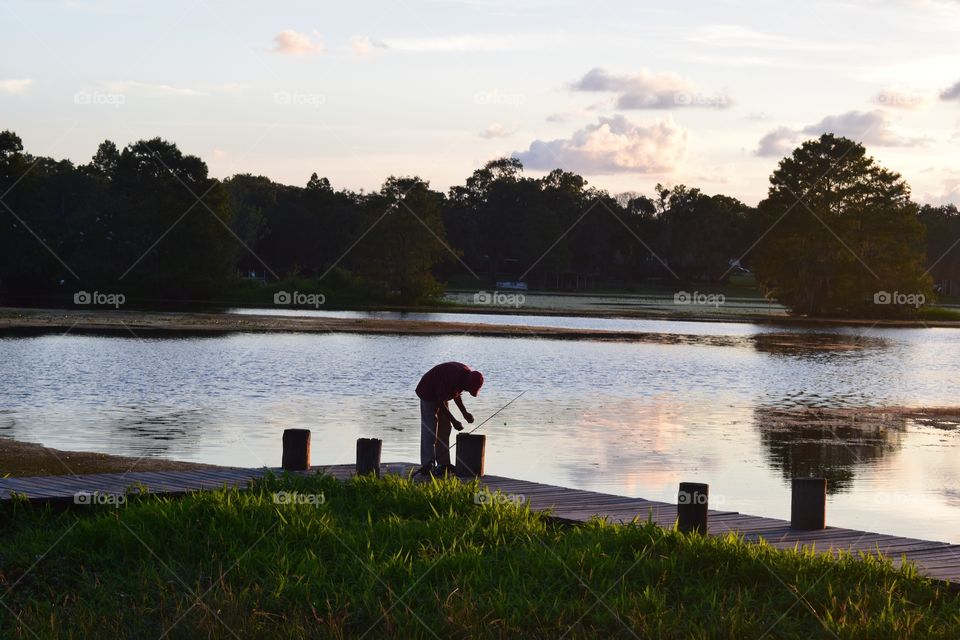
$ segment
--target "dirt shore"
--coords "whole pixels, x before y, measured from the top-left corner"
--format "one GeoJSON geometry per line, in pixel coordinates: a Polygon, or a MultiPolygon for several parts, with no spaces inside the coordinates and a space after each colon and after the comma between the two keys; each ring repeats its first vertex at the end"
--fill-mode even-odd
{"type": "Polygon", "coordinates": [[[92,333],[145,337],[165,333],[190,334],[198,335],[237,332],[284,332],[422,335],[465,335],[477,337],[523,337],[564,339],[681,343],[692,342],[725,345],[739,344],[743,340],[735,337],[648,333],[640,332],[482,324],[478,323],[368,318],[327,318],[254,315],[221,313],[169,312],[112,310],[87,311],[43,309],[0,308],[0,335],[61,332],[73,334],[92,333]]]}
{"type": "MultiPolygon", "coordinates": [[[[719,336],[646,332],[483,324],[479,323],[372,318],[328,318],[258,315],[203,312],[168,312],[154,311],[45,309],[0,307],[0,335],[25,335],[42,333],[105,334],[145,337],[167,333],[178,334],[210,335],[237,332],[287,332],[416,335],[464,335],[478,337],[514,337],[558,339],[645,342],[665,344],[704,344],[720,346],[743,346],[753,344],[749,337],[719,336]]],[[[869,328],[879,327],[960,326],[956,323],[922,323],[899,321],[854,321],[832,322],[818,319],[807,322],[787,322],[782,318],[731,318],[721,321],[808,326],[863,326],[869,328]]],[[[645,317],[637,314],[589,314],[571,313],[570,315],[593,317],[645,317]]],[[[671,319],[717,321],[721,319],[684,317],[671,319]]],[[[789,342],[798,338],[784,334],[784,340],[789,342]]],[[[662,316],[655,316],[659,320],[669,319],[662,316]]],[[[443,311],[469,311],[463,309],[443,311]]]]}
{"type": "Polygon", "coordinates": [[[53,449],[37,444],[0,437],[0,477],[9,476],[21,477],[30,476],[63,475],[101,473],[122,473],[130,471],[159,471],[182,470],[202,468],[218,468],[214,465],[185,462],[155,458],[144,458],[110,455],[92,452],[78,452],[53,449]]]}

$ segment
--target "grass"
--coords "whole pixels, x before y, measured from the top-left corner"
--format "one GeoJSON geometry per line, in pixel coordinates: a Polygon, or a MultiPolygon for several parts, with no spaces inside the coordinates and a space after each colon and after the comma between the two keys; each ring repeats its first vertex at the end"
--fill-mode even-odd
{"type": "Polygon", "coordinates": [[[224,490],[177,499],[131,496],[126,505],[83,507],[60,513],[19,504],[7,508],[0,529],[0,638],[240,637],[245,638],[515,637],[818,638],[952,637],[960,624],[960,596],[908,570],[895,570],[885,561],[781,552],[730,537],[724,539],[685,535],[646,523],[618,526],[597,522],[566,528],[511,502],[490,506],[474,504],[476,486],[453,481],[415,484],[399,478],[360,479],[343,484],[327,476],[264,479],[246,491],[224,490]],[[299,500],[292,504],[275,503],[275,492],[298,492],[299,500]]]}
{"type": "Polygon", "coordinates": [[[960,321],[960,311],[951,308],[934,306],[926,306],[920,308],[917,312],[917,317],[922,320],[939,321],[960,321]]]}

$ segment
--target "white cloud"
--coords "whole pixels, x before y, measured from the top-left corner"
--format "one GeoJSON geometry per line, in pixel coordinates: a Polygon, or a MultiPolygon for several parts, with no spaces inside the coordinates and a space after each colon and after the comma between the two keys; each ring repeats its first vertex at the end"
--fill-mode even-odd
{"type": "Polygon", "coordinates": [[[920,199],[923,203],[938,206],[953,204],[960,206],[960,172],[947,171],[947,176],[942,183],[943,191],[939,194],[925,193],[920,199]]]}
{"type": "Polygon", "coordinates": [[[487,139],[504,138],[512,135],[513,131],[508,129],[500,123],[493,123],[479,133],[480,137],[487,139]]]}
{"type": "Polygon", "coordinates": [[[545,122],[556,123],[565,123],[585,119],[592,119],[597,117],[596,111],[607,106],[602,104],[593,104],[585,108],[572,110],[568,111],[554,112],[545,117],[545,122]]]}
{"type": "Polygon", "coordinates": [[[421,53],[426,52],[456,52],[479,51],[500,51],[521,48],[524,44],[523,39],[515,36],[505,35],[473,34],[475,35],[458,35],[404,38],[385,38],[382,43],[382,47],[397,51],[421,53]]]}
{"type": "Polygon", "coordinates": [[[870,145],[893,147],[913,146],[924,143],[922,139],[905,137],[898,134],[891,127],[888,115],[884,110],[875,110],[867,112],[856,110],[837,115],[828,116],[819,122],[803,128],[802,133],[819,136],[824,133],[831,133],[870,145]]]}
{"type": "Polygon", "coordinates": [[[309,35],[290,29],[282,31],[274,37],[275,45],[271,51],[281,54],[290,55],[300,55],[312,53],[319,53],[324,51],[324,46],[319,40],[314,43],[309,35]]]}
{"type": "Polygon", "coordinates": [[[921,92],[899,89],[884,89],[874,96],[873,102],[883,107],[911,110],[919,109],[927,106],[930,101],[929,96],[921,92]]]}
{"type": "Polygon", "coordinates": [[[759,142],[758,147],[755,151],[755,155],[763,157],[782,157],[790,154],[795,147],[797,142],[801,135],[798,131],[785,126],[781,126],[769,132],[763,136],[759,142]]]}
{"type": "Polygon", "coordinates": [[[813,51],[827,51],[848,50],[854,47],[850,44],[816,41],[774,34],[760,32],[741,25],[720,24],[716,25],[707,25],[693,30],[687,37],[688,41],[715,46],[737,48],[754,49],[762,48],[780,50],[787,49],[813,51]]]}
{"type": "Polygon", "coordinates": [[[593,68],[577,81],[571,84],[571,89],[577,91],[617,93],[616,108],[627,110],[642,109],[670,109],[688,107],[728,107],[733,102],[725,94],[707,95],[696,91],[692,83],[675,73],[652,73],[642,68],[637,74],[619,75],[612,74],[601,68],[593,68]]]}
{"type": "Polygon", "coordinates": [[[350,45],[353,53],[359,56],[364,57],[371,55],[375,49],[384,49],[388,48],[386,44],[372,39],[368,36],[354,36],[350,38],[350,45]]]}
{"type": "Polygon", "coordinates": [[[155,84],[132,81],[113,81],[102,83],[106,90],[115,93],[122,94],[140,92],[153,96],[209,96],[210,93],[193,89],[181,87],[177,87],[165,84],[155,84]]]}
{"type": "Polygon", "coordinates": [[[21,95],[26,93],[28,87],[33,83],[33,79],[8,79],[6,80],[0,80],[0,92],[17,95],[21,95]]]}
{"type": "Polygon", "coordinates": [[[819,136],[826,133],[842,136],[863,144],[887,147],[900,147],[919,146],[927,143],[928,139],[906,137],[893,130],[887,112],[878,109],[871,111],[850,111],[842,114],[827,116],[817,123],[798,129],[783,126],[775,128],[762,137],[754,154],[764,157],[775,157],[787,155],[805,138],[819,136]]]}
{"type": "Polygon", "coordinates": [[[960,80],[957,83],[946,89],[940,94],[940,98],[945,101],[952,100],[956,100],[960,101],[960,80]]]}
{"type": "Polygon", "coordinates": [[[527,151],[513,153],[527,168],[549,170],[558,167],[585,174],[646,173],[661,173],[671,171],[681,163],[686,152],[687,132],[678,126],[669,117],[649,126],[637,126],[621,115],[610,117],[600,117],[597,122],[576,131],[567,139],[557,139],[549,141],[534,140],[527,151]]]}

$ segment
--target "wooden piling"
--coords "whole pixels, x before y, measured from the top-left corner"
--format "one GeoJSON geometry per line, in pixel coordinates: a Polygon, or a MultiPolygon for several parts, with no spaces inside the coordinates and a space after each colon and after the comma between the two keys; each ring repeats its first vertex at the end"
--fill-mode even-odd
{"type": "Polygon", "coordinates": [[[356,464],[356,475],[363,475],[372,473],[380,478],[380,468],[382,445],[382,440],[373,438],[359,438],[357,441],[356,464]]]}
{"type": "Polygon", "coordinates": [[[799,530],[820,530],[825,528],[826,478],[805,477],[792,479],[791,518],[791,528],[799,530]]]}
{"type": "Polygon", "coordinates": [[[456,474],[461,477],[482,477],[484,473],[485,449],[485,435],[459,433],[456,439],[456,460],[455,464],[456,474]]]}
{"type": "Polygon", "coordinates": [[[301,471],[310,469],[310,444],[311,434],[310,430],[304,429],[286,429],[283,433],[282,441],[283,445],[282,462],[282,469],[292,471],[301,471]]]}
{"type": "Polygon", "coordinates": [[[703,534],[707,534],[708,518],[708,491],[709,485],[701,483],[680,482],[677,505],[678,519],[678,529],[682,532],[698,531],[703,534]]]}

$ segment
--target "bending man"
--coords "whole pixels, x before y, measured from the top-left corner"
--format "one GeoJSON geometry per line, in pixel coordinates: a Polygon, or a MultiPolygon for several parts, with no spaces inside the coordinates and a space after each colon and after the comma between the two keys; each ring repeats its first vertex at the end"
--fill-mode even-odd
{"type": "Polygon", "coordinates": [[[423,375],[416,389],[416,393],[420,400],[421,422],[421,468],[419,472],[440,474],[454,470],[450,463],[449,442],[451,426],[459,431],[463,429],[463,425],[453,416],[448,407],[448,401],[453,400],[467,423],[473,423],[474,419],[464,406],[461,397],[462,391],[468,391],[472,396],[476,397],[483,383],[482,374],[459,362],[447,362],[435,366],[423,375]]]}

